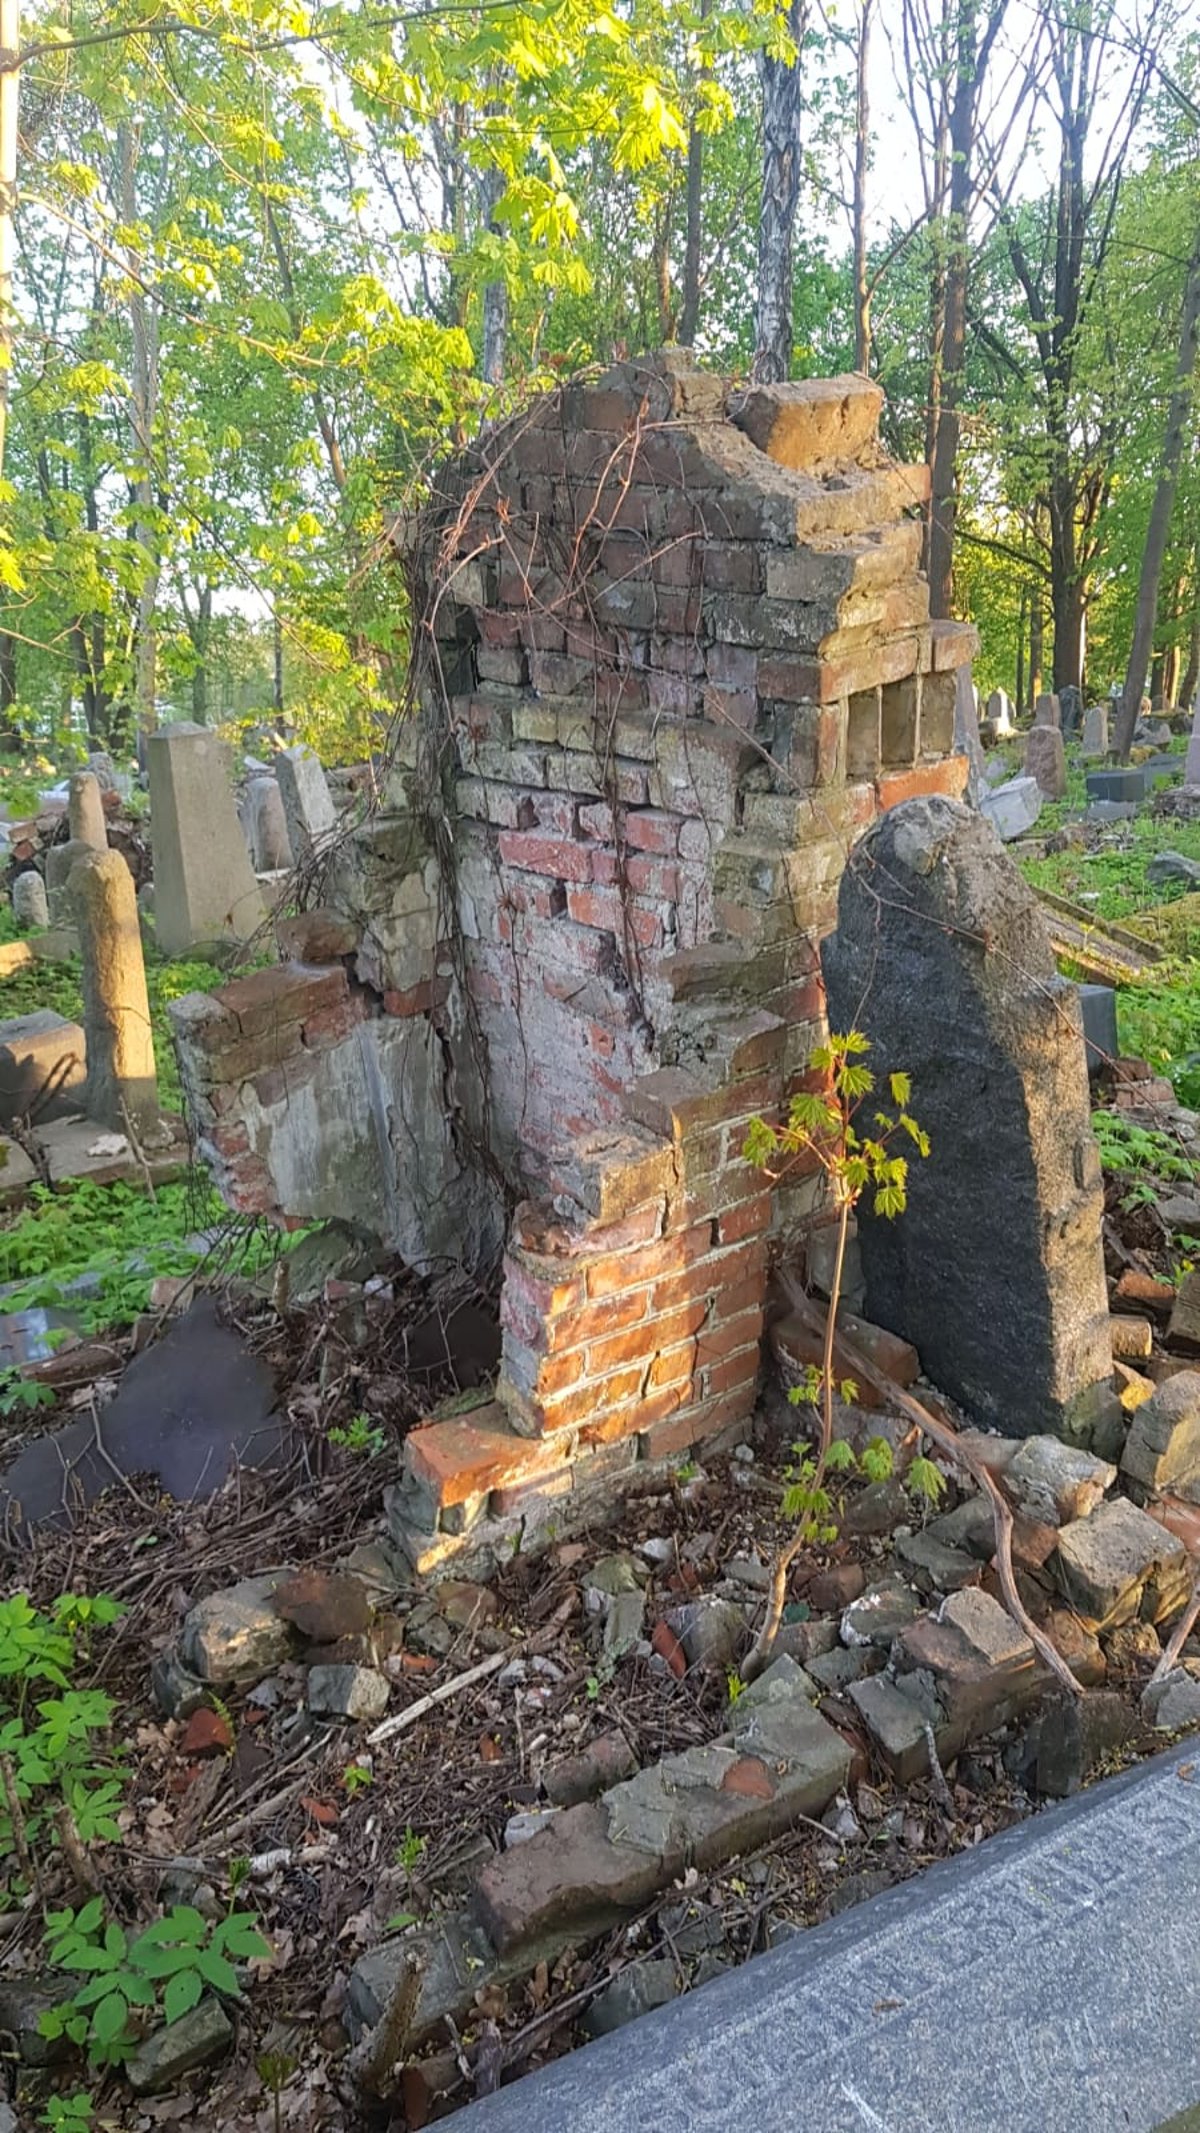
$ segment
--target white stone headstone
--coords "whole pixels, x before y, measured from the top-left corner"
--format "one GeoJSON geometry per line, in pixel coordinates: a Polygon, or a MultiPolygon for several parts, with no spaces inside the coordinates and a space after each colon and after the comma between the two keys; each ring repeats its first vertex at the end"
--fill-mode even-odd
{"type": "Polygon", "coordinates": [[[1190,736],[1185,765],[1185,784],[1189,786],[1200,786],[1200,697],[1198,697],[1193,717],[1192,731],[1190,736]]]}
{"type": "Polygon", "coordinates": [[[14,917],[18,926],[29,929],[46,929],[49,924],[49,909],[46,887],[41,874],[34,868],[27,868],[15,877],[12,884],[11,900],[14,917]]]}
{"type": "Polygon", "coordinates": [[[1022,776],[992,790],[982,799],[981,810],[1003,841],[1012,841],[1027,833],[1035,824],[1044,803],[1044,797],[1034,776],[1022,776]]]}
{"type": "Polygon", "coordinates": [[[336,812],[322,764],[313,750],[302,744],[281,751],[276,761],[276,768],[292,853],[296,862],[300,862],[336,825],[336,812]]]}
{"type": "Polygon", "coordinates": [[[249,940],[265,922],[265,911],[239,824],[228,772],[228,752],[215,732],[187,722],[165,728],[147,738],[157,937],[160,949],[171,957],[222,939],[249,940]]]}
{"type": "Polygon", "coordinates": [[[1097,704],[1087,708],[1084,715],[1081,745],[1081,755],[1089,759],[1104,759],[1109,751],[1109,713],[1107,704],[1097,704]]]}

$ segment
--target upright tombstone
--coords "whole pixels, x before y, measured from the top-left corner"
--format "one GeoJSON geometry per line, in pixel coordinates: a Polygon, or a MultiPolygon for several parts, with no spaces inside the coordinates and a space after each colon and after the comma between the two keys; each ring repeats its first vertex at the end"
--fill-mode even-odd
{"type": "Polygon", "coordinates": [[[68,841],[53,845],[47,850],[45,858],[45,879],[50,921],[55,926],[66,924],[70,918],[68,887],[70,875],[76,863],[97,848],[86,840],[71,837],[68,841]]]}
{"type": "Polygon", "coordinates": [[[28,867],[14,878],[11,891],[11,903],[16,924],[23,929],[45,929],[49,924],[49,909],[46,887],[41,874],[33,867],[28,867]]]}
{"type": "Polygon", "coordinates": [[[107,752],[95,751],[87,756],[86,768],[96,777],[102,793],[107,792],[119,794],[121,790],[121,784],[113,759],[107,752]]]}
{"type": "Polygon", "coordinates": [[[968,765],[967,794],[972,803],[978,804],[985,789],[985,760],[980,738],[978,696],[972,680],[970,665],[957,668],[955,676],[954,731],[954,752],[966,757],[968,765]]]}
{"type": "Polygon", "coordinates": [[[1082,692],[1077,685],[1067,684],[1059,693],[1061,712],[1061,727],[1064,735],[1071,737],[1079,730],[1083,714],[1082,692]]]}
{"type": "Polygon", "coordinates": [[[1066,775],[1064,745],[1061,731],[1055,726],[1037,724],[1026,734],[1024,764],[1025,774],[1034,777],[1040,790],[1046,798],[1053,801],[1063,798],[1066,792],[1066,775]]]}
{"type": "Polygon", "coordinates": [[[1015,730],[1011,702],[1005,690],[997,689],[992,692],[987,701],[986,710],[986,719],[991,739],[1009,738],[1015,730]]]}
{"type": "Polygon", "coordinates": [[[293,859],[280,785],[273,775],[266,773],[252,776],[246,787],[242,808],[242,822],[255,875],[291,870],[293,859]]]}
{"type": "Polygon", "coordinates": [[[867,1317],[913,1342],[930,1377],[980,1421],[1012,1434],[1056,1433],[1081,1439],[1111,1416],[1111,1353],[1102,1240],[1103,1193],[1098,1152],[1093,1138],[1078,988],[1059,976],[1037,899],[982,817],[941,795],[904,801],[882,816],[854,850],[840,888],[838,926],[823,947],[831,1026],[862,1028],[873,1048],[868,1062],[882,1091],[895,1071],[912,1076],[911,1110],[930,1137],[931,1154],[910,1161],[907,1209],[893,1221],[859,1211],[867,1317]]]}
{"type": "Polygon", "coordinates": [[[1062,722],[1061,700],[1057,694],[1044,692],[1037,697],[1035,707],[1035,726],[1061,728],[1062,722]]]}
{"type": "Polygon", "coordinates": [[[70,777],[68,791],[68,816],[70,837],[72,841],[84,844],[95,850],[104,850],[109,845],[100,782],[92,770],[77,770],[70,777]]]}
{"type": "Polygon", "coordinates": [[[1109,748],[1109,710],[1106,704],[1101,703],[1088,707],[1084,716],[1080,755],[1089,760],[1101,760],[1108,756],[1109,748]]]}
{"type": "Polygon", "coordinates": [[[321,760],[312,749],[299,745],[284,749],[276,759],[276,769],[293,860],[299,865],[335,827],[336,813],[321,760]]]}
{"type": "Polygon", "coordinates": [[[1200,694],[1198,694],[1185,763],[1184,783],[1188,786],[1200,786],[1200,694]]]}
{"type": "Polygon", "coordinates": [[[157,1081],[150,1014],[135,887],[127,862],[117,850],[90,853],[73,868],[68,888],[80,936],[87,1075],[86,1108],[89,1117],[117,1131],[125,1131],[130,1121],[137,1132],[153,1126],[158,1118],[157,1081]]]}
{"type": "Polygon", "coordinates": [[[146,737],[155,877],[155,911],[157,943],[164,954],[174,956],[224,940],[248,941],[264,923],[265,911],[238,820],[228,772],[227,752],[216,734],[198,725],[183,722],[146,737]]]}

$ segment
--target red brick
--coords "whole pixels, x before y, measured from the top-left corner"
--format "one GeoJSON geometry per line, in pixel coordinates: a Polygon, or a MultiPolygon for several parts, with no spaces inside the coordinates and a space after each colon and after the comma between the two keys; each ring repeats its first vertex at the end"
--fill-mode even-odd
{"type": "Polygon", "coordinates": [[[633,1403],[639,1398],[643,1375],[642,1365],[638,1365],[601,1378],[592,1379],[542,1402],[537,1396],[519,1404],[522,1415],[545,1436],[558,1433],[592,1421],[607,1410],[633,1403]]]}
{"type": "MultiPolygon", "coordinates": [[[[619,939],[632,938],[640,947],[658,946],[664,938],[661,913],[642,905],[616,888],[573,888],[568,890],[568,912],[573,922],[595,930],[611,933],[619,939]]],[[[592,856],[585,848],[576,847],[583,867],[590,869],[592,856]]]]}
{"type": "Polygon", "coordinates": [[[518,1485],[546,1476],[562,1464],[562,1448],[516,1434],[508,1425],[502,1407],[495,1405],[476,1411],[471,1421],[457,1418],[425,1424],[409,1432],[405,1445],[405,1465],[415,1478],[431,1489],[441,1507],[456,1505],[493,1489],[518,1485]]]}
{"type": "Polygon", "coordinates": [[[656,1281],[661,1277],[676,1274],[710,1252],[712,1248],[711,1223],[703,1222],[661,1239],[657,1243],[632,1252],[600,1260],[587,1267],[587,1291],[590,1298],[608,1297],[634,1285],[656,1281]]]}
{"type": "Polygon", "coordinates": [[[705,1328],[697,1337],[696,1358],[699,1367],[720,1362],[740,1349],[758,1344],[761,1340],[763,1324],[763,1310],[761,1304],[732,1317],[723,1319],[714,1326],[705,1328]]]}
{"type": "Polygon", "coordinates": [[[650,1289],[643,1287],[617,1293],[577,1309],[564,1310],[546,1319],[544,1345],[549,1352],[557,1353],[610,1337],[646,1319],[650,1289]]]}
{"type": "Polygon", "coordinates": [[[584,884],[590,877],[590,855],[576,843],[542,836],[527,832],[507,831],[501,833],[498,840],[500,856],[505,864],[554,879],[584,884]]]}
{"type": "Polygon", "coordinates": [[[525,1267],[511,1253],[506,1256],[500,1306],[500,1323],[532,1347],[545,1347],[545,1328],[551,1320],[582,1305],[585,1295],[584,1283],[579,1275],[564,1279],[547,1279],[525,1267]]]}
{"type": "Polygon", "coordinates": [[[625,811],[621,823],[621,831],[624,843],[632,849],[666,857],[674,856],[678,849],[680,824],[674,816],[655,810],[630,810],[625,811]]]}
{"type": "Polygon", "coordinates": [[[656,1390],[673,1385],[680,1385],[686,1380],[690,1388],[696,1361],[696,1348],[694,1339],[672,1348],[664,1349],[653,1358],[647,1377],[647,1386],[656,1390]]]}
{"type": "Polygon", "coordinates": [[[433,1002],[433,982],[426,982],[402,991],[391,989],[385,991],[383,997],[384,1012],[389,1016],[403,1018],[430,1012],[433,1002]]]}
{"type": "Polygon", "coordinates": [[[587,1351],[588,1370],[599,1374],[625,1363],[648,1358],[695,1335],[705,1323],[709,1313],[709,1302],[706,1296],[689,1301],[685,1306],[659,1319],[649,1319],[614,1337],[592,1344],[587,1351]]]}
{"type": "Polygon", "coordinates": [[[966,756],[951,756],[940,762],[882,775],[876,781],[876,791],[880,810],[885,811],[909,798],[933,794],[942,794],[959,799],[965,789],[969,766],[966,756]]]}
{"type": "Polygon", "coordinates": [[[717,1216],[717,1240],[722,1245],[737,1242],[748,1236],[762,1234],[770,1225],[773,1205],[772,1194],[766,1190],[717,1216]]]}
{"type": "Polygon", "coordinates": [[[732,1392],[743,1386],[757,1388],[761,1370],[762,1360],[760,1347],[756,1345],[735,1352],[724,1360],[706,1368],[705,1374],[709,1396],[716,1396],[732,1392]]]}

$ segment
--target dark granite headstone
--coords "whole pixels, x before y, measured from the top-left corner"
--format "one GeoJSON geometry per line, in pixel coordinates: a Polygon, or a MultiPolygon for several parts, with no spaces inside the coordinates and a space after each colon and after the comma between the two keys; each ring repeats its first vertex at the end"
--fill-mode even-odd
{"type": "Polygon", "coordinates": [[[896,1070],[912,1076],[912,1112],[929,1133],[932,1155],[911,1162],[907,1210],[894,1221],[873,1216],[864,1196],[858,1218],[868,1318],[913,1342],[930,1377],[980,1421],[1010,1434],[1085,1435],[1111,1402],[1112,1364],[1101,1234],[1103,1198],[1098,1150],[1093,1139],[1078,989],[1059,975],[1036,896],[983,820],[951,799],[929,796],[909,800],[885,813],[854,850],[840,887],[838,927],[823,948],[831,1027],[861,1029],[871,1042],[870,1063],[881,1091],[896,1070]]]}

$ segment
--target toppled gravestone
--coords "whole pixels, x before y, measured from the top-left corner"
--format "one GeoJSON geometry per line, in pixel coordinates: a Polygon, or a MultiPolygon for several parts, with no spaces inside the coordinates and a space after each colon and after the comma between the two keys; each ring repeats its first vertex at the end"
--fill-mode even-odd
{"type": "Polygon", "coordinates": [[[206,1498],[219,1489],[237,1464],[260,1471],[275,1471],[295,1457],[295,1439],[288,1423],[276,1412],[274,1380],[265,1363],[250,1351],[237,1331],[220,1323],[212,1298],[202,1298],[173,1323],[164,1337],[130,1361],[114,1399],[95,1419],[87,1413],[50,1435],[34,1438],[0,1477],[0,1520],[12,1535],[42,1525],[69,1526],[76,1505],[91,1503],[121,1475],[154,1474],[167,1495],[180,1502],[206,1498]]]}
{"type": "Polygon", "coordinates": [[[838,926],[823,948],[831,1025],[865,1031],[879,1087],[897,1070],[912,1076],[912,1110],[930,1136],[931,1155],[910,1165],[907,1210],[893,1222],[859,1211],[868,1317],[913,1342],[930,1377],[980,1421],[1011,1435],[1057,1434],[1085,1441],[1110,1410],[1112,1364],[1101,1234],[1103,1200],[1098,1152],[1092,1133],[1078,990],[1059,976],[1036,898],[981,817],[939,795],[906,800],[883,816],[855,848],[840,887],[838,926]]]}

